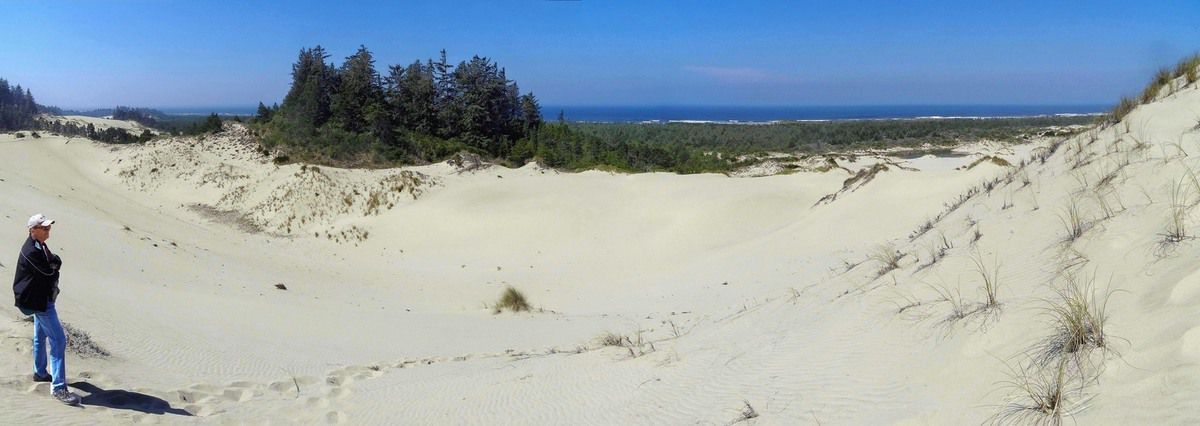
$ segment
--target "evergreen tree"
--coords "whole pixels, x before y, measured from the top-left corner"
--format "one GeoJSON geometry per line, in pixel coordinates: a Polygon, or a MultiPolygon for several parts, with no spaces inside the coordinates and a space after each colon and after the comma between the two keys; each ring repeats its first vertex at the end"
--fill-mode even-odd
{"type": "Polygon", "coordinates": [[[520,98],[521,120],[524,134],[528,135],[540,128],[542,123],[542,119],[540,111],[540,106],[535,96],[531,93],[527,93],[520,98]]]}
{"type": "Polygon", "coordinates": [[[284,100],[283,106],[288,125],[311,131],[325,123],[330,117],[330,106],[334,83],[336,83],[336,70],[324,61],[330,56],[319,45],[312,49],[301,49],[297,63],[293,65],[293,82],[289,91],[284,100]]]}
{"type": "Polygon", "coordinates": [[[433,134],[438,128],[436,104],[437,90],[433,73],[431,67],[423,66],[419,60],[406,67],[396,66],[390,67],[386,97],[388,106],[394,123],[409,130],[425,134],[433,134]]]}
{"type": "MultiPolygon", "coordinates": [[[[373,129],[375,122],[387,118],[382,107],[383,96],[380,78],[374,67],[374,59],[365,46],[360,46],[357,52],[347,58],[339,73],[339,86],[332,100],[332,113],[335,126],[350,132],[359,133],[373,129]],[[368,117],[368,112],[372,112],[373,117],[368,117]]],[[[388,127],[385,123],[382,127],[388,127]]]]}
{"type": "Polygon", "coordinates": [[[462,110],[458,88],[452,72],[454,67],[448,63],[446,51],[442,49],[438,62],[429,61],[429,65],[434,79],[436,91],[434,107],[438,115],[438,127],[437,132],[439,136],[450,138],[458,135],[462,132],[459,127],[462,110]]]}
{"type": "Polygon", "coordinates": [[[271,121],[273,113],[273,110],[267,107],[261,102],[260,102],[257,109],[256,114],[252,122],[257,123],[265,123],[271,121]]]}
{"type": "Polygon", "coordinates": [[[35,123],[34,119],[38,112],[38,107],[30,90],[19,85],[11,86],[5,79],[0,79],[0,130],[14,130],[32,128],[35,123]]]}

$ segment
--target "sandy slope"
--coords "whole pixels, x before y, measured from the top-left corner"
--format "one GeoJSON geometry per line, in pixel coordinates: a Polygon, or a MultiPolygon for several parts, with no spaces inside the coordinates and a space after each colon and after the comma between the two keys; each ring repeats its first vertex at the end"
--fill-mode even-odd
{"type": "MultiPolygon", "coordinates": [[[[51,243],[66,260],[60,314],[113,354],[105,358],[69,357],[69,371],[86,403],[82,409],[60,408],[27,380],[29,327],[12,308],[3,315],[0,422],[299,422],[501,424],[726,424],[753,412],[762,424],[958,424],[988,421],[1010,401],[1005,367],[1054,330],[1045,310],[1067,271],[1100,277],[1097,283],[1115,290],[1107,309],[1108,351],[1088,351],[1087,372],[1099,378],[1062,404],[1071,409],[1090,401],[1076,420],[1092,423],[1188,423],[1195,420],[1200,339],[1193,313],[1200,303],[1195,241],[1159,245],[1170,207],[1169,186],[1196,167],[1200,94],[1193,85],[1134,112],[1123,124],[1034,147],[972,147],[1009,159],[1013,168],[988,162],[963,170],[978,157],[922,158],[894,164],[824,204],[817,201],[843,187],[846,171],[740,178],[710,175],[560,173],[531,166],[514,170],[493,167],[461,173],[450,165],[371,171],[275,165],[233,131],[201,141],[158,141],[142,146],[111,147],[77,139],[0,136],[2,236],[16,251],[27,215],[40,211],[58,219],[51,243]],[[940,285],[971,302],[982,300],[972,255],[1000,263],[1000,309],[947,322],[951,309],[930,287],[940,285]],[[489,307],[507,284],[519,288],[543,312],[493,315],[489,307]],[[1060,216],[1073,198],[1087,223],[1083,236],[1066,244],[1060,216]],[[904,254],[897,269],[880,275],[881,263],[864,259],[885,243],[904,254]],[[595,338],[608,331],[636,340],[640,329],[643,345],[603,346],[595,338]],[[945,215],[946,205],[970,187],[996,182],[945,215]],[[940,215],[933,229],[910,241],[912,230],[940,215]],[[942,235],[952,245],[938,261],[930,262],[942,235]],[[1103,196],[1113,213],[1104,220],[1095,193],[1103,196]]],[[[840,163],[855,172],[889,160],[868,156],[840,163]]],[[[1200,187],[1188,188],[1190,200],[1200,200],[1200,187]]]]}

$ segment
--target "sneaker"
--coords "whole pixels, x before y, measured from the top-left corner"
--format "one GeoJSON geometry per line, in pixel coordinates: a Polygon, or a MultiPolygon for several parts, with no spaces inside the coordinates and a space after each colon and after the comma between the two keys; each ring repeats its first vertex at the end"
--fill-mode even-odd
{"type": "Polygon", "coordinates": [[[59,401],[65,404],[72,405],[78,405],[80,401],[79,397],[65,388],[60,388],[52,391],[52,396],[59,401]]]}
{"type": "Polygon", "coordinates": [[[41,375],[36,373],[32,375],[32,380],[35,382],[51,382],[52,380],[52,376],[48,374],[41,375]]]}

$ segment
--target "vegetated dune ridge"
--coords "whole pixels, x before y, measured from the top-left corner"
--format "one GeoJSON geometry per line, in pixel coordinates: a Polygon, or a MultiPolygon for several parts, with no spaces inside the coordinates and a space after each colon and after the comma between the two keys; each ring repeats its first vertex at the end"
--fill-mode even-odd
{"type": "Polygon", "coordinates": [[[391,170],[345,170],[299,165],[276,166],[232,129],[203,141],[167,140],[119,148],[77,139],[0,136],[2,238],[16,251],[27,215],[41,211],[59,220],[50,243],[65,260],[59,315],[111,355],[104,357],[69,356],[69,372],[85,402],[83,409],[62,408],[28,380],[29,328],[12,308],[4,312],[0,422],[106,423],[149,422],[304,422],[480,424],[727,424],[746,420],[763,424],[952,424],[1063,419],[1088,424],[1193,424],[1198,411],[1200,272],[1191,227],[1200,198],[1198,114],[1200,90],[1182,85],[1109,126],[1027,147],[972,147],[983,153],[965,157],[901,160],[869,156],[836,160],[844,169],[750,178],[709,175],[562,173],[535,167],[460,169],[447,164],[391,170]],[[536,311],[493,314],[492,306],[507,285],[524,292],[536,311]],[[1055,312],[1082,312],[1082,333],[1072,337],[1055,312]],[[983,276],[996,283],[995,304],[987,304],[983,276]],[[1035,400],[1047,388],[1061,389],[1048,405],[1035,400]]]}

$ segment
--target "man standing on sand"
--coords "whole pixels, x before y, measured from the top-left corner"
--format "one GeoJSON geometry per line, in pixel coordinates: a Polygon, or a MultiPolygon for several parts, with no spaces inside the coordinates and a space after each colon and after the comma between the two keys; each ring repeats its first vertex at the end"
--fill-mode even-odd
{"type": "Polygon", "coordinates": [[[78,404],[80,399],[67,388],[65,362],[67,339],[55,308],[55,301],[59,292],[58,283],[62,261],[59,256],[51,252],[45,241],[49,238],[53,221],[40,214],[34,214],[27,223],[29,236],[22,247],[17,263],[13,287],[16,305],[23,313],[34,317],[33,355],[34,361],[33,381],[38,382],[52,382],[51,395],[61,402],[72,405],[78,404]],[[49,356],[51,371],[47,372],[47,359],[46,343],[49,339],[49,356]]]}

